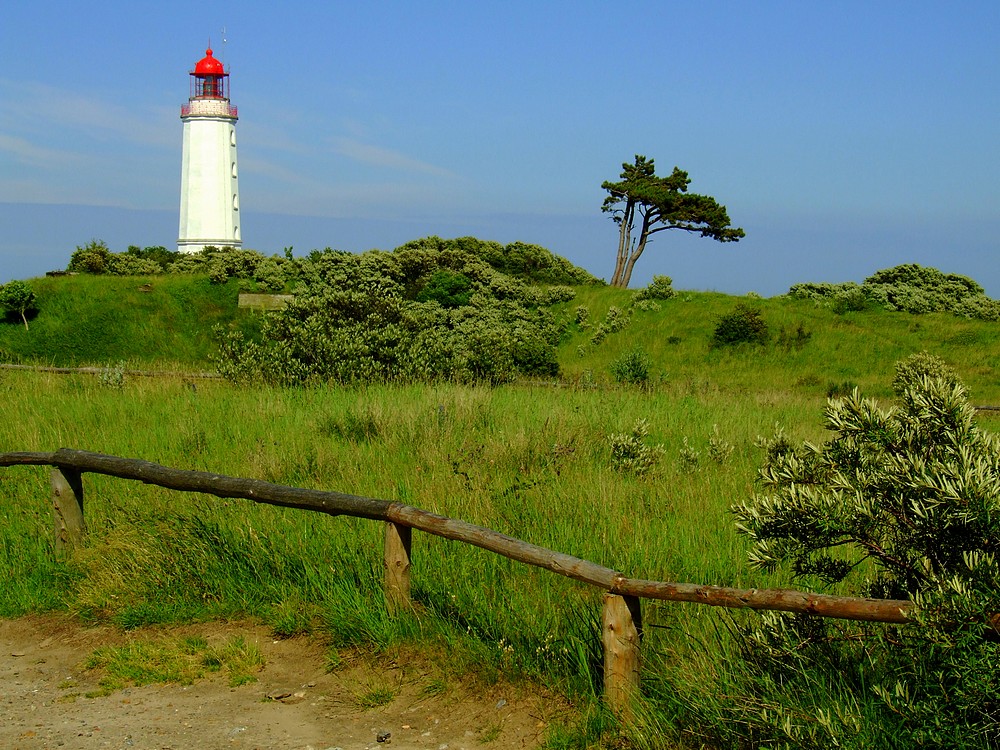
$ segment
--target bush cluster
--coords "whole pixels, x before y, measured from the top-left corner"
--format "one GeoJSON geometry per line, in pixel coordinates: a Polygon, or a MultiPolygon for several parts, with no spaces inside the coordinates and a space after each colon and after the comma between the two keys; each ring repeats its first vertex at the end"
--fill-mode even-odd
{"type": "Polygon", "coordinates": [[[766,345],[770,339],[770,330],[760,310],[743,304],[738,304],[732,313],[722,316],[719,320],[714,331],[712,341],[713,347],[744,344],[766,345]]]}
{"type": "Polygon", "coordinates": [[[820,663],[841,665],[847,675],[881,698],[888,718],[901,719],[900,747],[988,747],[1000,734],[1000,648],[990,621],[1000,609],[1000,439],[978,427],[964,387],[954,371],[936,357],[921,353],[899,363],[893,386],[900,404],[887,410],[856,393],[828,404],[825,426],[836,434],[828,444],[794,446],[781,434],[762,443],[767,455],[760,475],[764,492],[734,509],[739,531],[751,540],[750,563],[767,571],[787,566],[794,576],[829,584],[850,584],[859,595],[910,600],[916,605],[916,624],[904,626],[860,626],[845,634],[845,626],[808,618],[769,617],[748,638],[748,649],[763,668],[789,684],[820,663]]]}
{"type": "MultiPolygon", "coordinates": [[[[219,371],[231,379],[282,383],[452,380],[462,382],[504,383],[522,375],[553,376],[559,372],[555,348],[564,330],[545,307],[554,299],[565,299],[572,290],[562,286],[546,288],[531,286],[526,280],[499,271],[483,257],[495,252],[494,244],[468,238],[448,241],[434,237],[405,244],[392,252],[372,251],[359,255],[334,250],[316,251],[294,264],[296,298],[282,310],[265,316],[258,338],[236,331],[222,334],[219,371]]],[[[537,268],[528,275],[538,277],[537,268]]]]}
{"type": "Polygon", "coordinates": [[[114,275],[121,276],[144,275],[156,275],[170,272],[170,267],[181,257],[180,253],[168,250],[161,246],[154,246],[143,249],[132,245],[124,253],[113,253],[104,241],[95,239],[82,246],[78,246],[71,256],[67,271],[81,273],[114,275]]]}
{"type": "Polygon", "coordinates": [[[793,285],[788,292],[794,298],[813,299],[829,305],[838,313],[874,307],[917,314],[932,312],[948,312],[966,317],[991,321],[1000,320],[1000,301],[990,299],[979,284],[967,277],[953,274],[945,274],[934,268],[911,264],[905,264],[876,272],[861,285],[851,282],[840,284],[816,283],[804,283],[793,285]]]}

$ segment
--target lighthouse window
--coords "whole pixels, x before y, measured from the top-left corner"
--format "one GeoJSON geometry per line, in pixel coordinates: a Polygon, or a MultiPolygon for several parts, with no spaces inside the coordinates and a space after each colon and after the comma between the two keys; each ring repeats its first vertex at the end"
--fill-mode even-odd
{"type": "Polygon", "coordinates": [[[232,162],[232,174],[233,178],[237,178],[237,167],[236,162],[232,162]]]}
{"type": "Polygon", "coordinates": [[[231,129],[231,144],[232,146],[236,146],[236,140],[235,129],[231,129]]]}
{"type": "Polygon", "coordinates": [[[235,226],[234,229],[234,239],[239,240],[241,239],[240,236],[239,226],[235,226]]]}
{"type": "Polygon", "coordinates": [[[233,199],[233,206],[234,210],[239,210],[239,203],[238,194],[234,194],[233,199]]]}

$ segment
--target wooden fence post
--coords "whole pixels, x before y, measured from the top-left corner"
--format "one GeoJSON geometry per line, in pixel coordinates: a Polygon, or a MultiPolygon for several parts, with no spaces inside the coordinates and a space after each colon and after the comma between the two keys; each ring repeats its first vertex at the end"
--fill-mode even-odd
{"type": "Polygon", "coordinates": [[[640,598],[632,596],[622,596],[605,592],[603,606],[604,690],[604,698],[610,709],[621,718],[627,718],[633,699],[640,693],[640,661],[641,615],[640,598]]]}
{"type": "Polygon", "coordinates": [[[385,544],[384,551],[385,579],[384,583],[387,608],[391,615],[411,607],[410,590],[411,543],[412,531],[411,527],[387,521],[385,525],[385,544]]]}
{"type": "Polygon", "coordinates": [[[51,482],[54,516],[55,538],[55,551],[57,555],[81,544],[86,534],[86,527],[83,511],[83,502],[84,498],[81,472],[73,469],[56,467],[51,470],[51,482]]]}

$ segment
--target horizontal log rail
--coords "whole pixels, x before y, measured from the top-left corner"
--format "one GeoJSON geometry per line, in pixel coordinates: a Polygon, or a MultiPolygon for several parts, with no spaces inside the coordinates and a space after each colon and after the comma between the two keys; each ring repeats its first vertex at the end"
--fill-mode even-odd
{"type": "Polygon", "coordinates": [[[595,563],[520,540],[487,528],[436,514],[400,503],[335,492],[296,488],[258,480],[233,477],[209,472],[174,469],[143,460],[123,458],[74,449],[61,449],[52,453],[0,453],[0,467],[19,465],[43,465],[134,480],[174,490],[202,493],[224,498],[240,498],[266,504],[391,522],[451,540],[470,544],[525,564],[536,566],[619,595],[661,600],[690,602],[720,607],[786,611],[834,618],[895,623],[904,623],[912,603],[905,600],[882,600],[818,594],[781,589],[745,589],[636,579],[595,563]]]}
{"type": "Polygon", "coordinates": [[[605,657],[605,697],[616,712],[626,714],[632,697],[638,690],[639,659],[638,650],[641,633],[640,599],[687,602],[736,609],[773,610],[860,621],[906,623],[913,606],[909,601],[845,597],[779,589],[748,589],[635,579],[599,564],[507,536],[491,529],[432,513],[401,503],[336,492],[304,489],[207,472],[175,469],[146,461],[65,448],[50,453],[18,452],[0,453],[0,467],[35,465],[54,467],[52,481],[57,550],[79,543],[84,534],[82,473],[94,473],[137,481],[170,489],[325,513],[332,516],[347,515],[386,522],[385,553],[387,606],[392,613],[409,607],[411,529],[415,529],[450,540],[472,545],[525,564],[532,565],[604,590],[603,641],[605,657]]]}

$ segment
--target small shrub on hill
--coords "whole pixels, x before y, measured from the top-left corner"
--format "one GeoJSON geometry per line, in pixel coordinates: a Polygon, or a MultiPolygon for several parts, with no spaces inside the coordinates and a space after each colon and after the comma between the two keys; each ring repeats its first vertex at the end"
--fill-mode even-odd
{"type": "Polygon", "coordinates": [[[672,281],[671,277],[663,275],[654,275],[650,284],[635,293],[633,300],[637,302],[645,300],[663,300],[670,299],[677,295],[672,286],[672,281]]]}
{"type": "Polygon", "coordinates": [[[649,357],[640,347],[625,354],[613,361],[610,368],[612,375],[616,382],[624,384],[643,385],[648,384],[651,365],[651,361],[649,357]]]}
{"type": "Polygon", "coordinates": [[[627,313],[617,306],[611,306],[606,314],[604,321],[597,325],[591,338],[591,343],[598,345],[603,342],[607,335],[620,331],[629,325],[631,321],[631,317],[627,313]]]}
{"type": "Polygon", "coordinates": [[[713,347],[717,347],[747,343],[757,345],[765,345],[770,339],[770,330],[760,310],[739,303],[733,312],[721,317],[713,333],[712,342],[713,347]]]}
{"type": "Polygon", "coordinates": [[[858,387],[856,383],[852,381],[841,381],[843,382],[830,381],[827,386],[826,395],[828,399],[841,398],[851,396],[858,387]]]}
{"type": "Polygon", "coordinates": [[[793,350],[800,350],[807,344],[812,337],[812,332],[806,330],[803,324],[801,322],[793,329],[786,330],[784,327],[780,328],[777,338],[777,345],[785,349],[793,350]]]}

